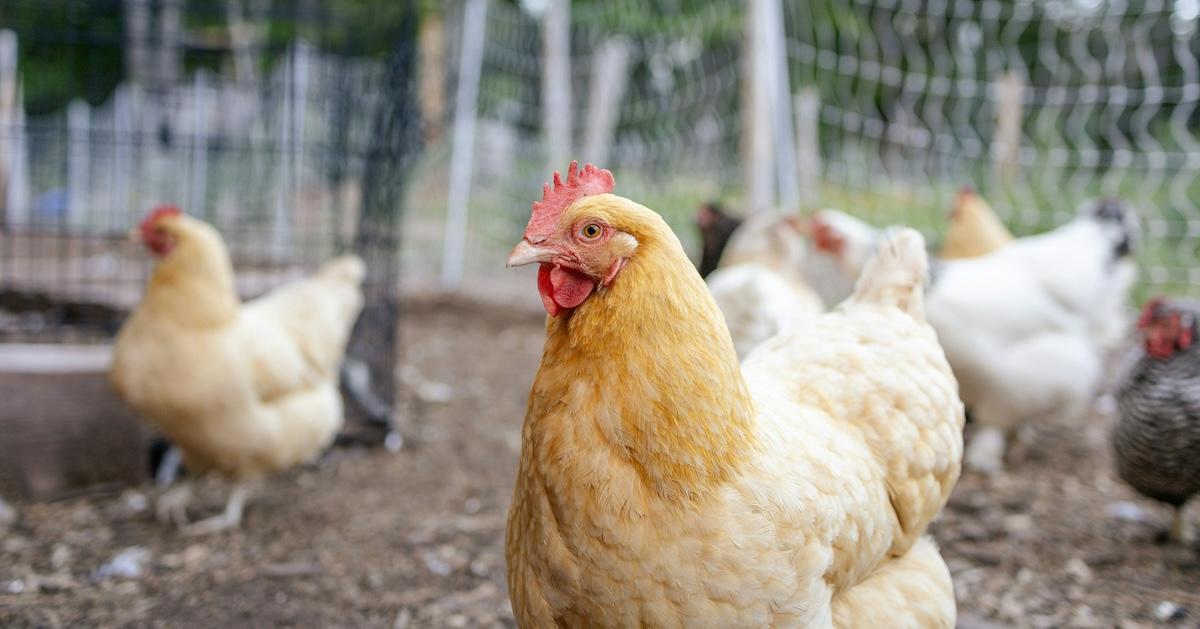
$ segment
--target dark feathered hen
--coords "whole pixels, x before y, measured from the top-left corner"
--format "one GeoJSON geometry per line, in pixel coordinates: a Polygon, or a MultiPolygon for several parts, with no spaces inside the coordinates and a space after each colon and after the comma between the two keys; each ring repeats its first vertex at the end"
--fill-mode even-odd
{"type": "Polygon", "coordinates": [[[697,212],[696,223],[701,236],[702,252],[702,259],[697,269],[702,277],[706,277],[718,267],[722,255],[731,236],[741,224],[743,219],[726,213],[721,205],[714,201],[702,205],[697,212]]]}
{"type": "Polygon", "coordinates": [[[1184,517],[1184,504],[1200,491],[1200,350],[1197,346],[1197,321],[1200,317],[1200,303],[1176,299],[1157,298],[1147,303],[1138,322],[1140,344],[1131,360],[1131,367],[1120,383],[1117,396],[1120,414],[1113,436],[1118,472],[1122,478],[1141,493],[1174,507],[1174,518],[1170,533],[1171,540],[1191,544],[1196,541],[1195,532],[1184,517]]]}

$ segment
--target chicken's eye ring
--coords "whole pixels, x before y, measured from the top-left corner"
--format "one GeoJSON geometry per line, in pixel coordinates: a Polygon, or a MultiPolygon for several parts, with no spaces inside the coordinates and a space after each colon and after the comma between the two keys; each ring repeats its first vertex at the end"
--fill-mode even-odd
{"type": "Polygon", "coordinates": [[[603,233],[603,228],[598,223],[590,222],[581,227],[579,231],[580,237],[585,240],[592,241],[600,237],[603,233]]]}

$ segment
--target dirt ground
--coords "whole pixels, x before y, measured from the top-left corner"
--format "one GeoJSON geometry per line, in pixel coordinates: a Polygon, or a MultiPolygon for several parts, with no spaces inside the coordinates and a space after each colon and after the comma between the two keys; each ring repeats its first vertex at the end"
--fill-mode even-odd
{"type": "MultiPolygon", "coordinates": [[[[315,466],[275,478],[257,493],[240,530],[204,539],[185,539],[153,521],[147,507],[155,495],[148,486],[40,504],[16,504],[17,520],[0,533],[0,627],[117,626],[184,627],[257,626],[328,627],[488,627],[513,625],[504,584],[503,529],[518,453],[520,422],[542,344],[542,318],[536,311],[443,300],[407,302],[401,331],[414,392],[406,405],[408,445],[400,452],[339,448],[315,466]]],[[[988,480],[966,475],[933,531],[954,574],[962,627],[1103,627],[1200,626],[1200,553],[1156,544],[1154,535],[1167,523],[1167,510],[1137,497],[1112,477],[1106,442],[1107,420],[1101,415],[1085,424],[1037,426],[1026,438],[1013,472],[988,480]]],[[[215,511],[223,497],[221,483],[205,483],[200,508],[215,511]]]]}

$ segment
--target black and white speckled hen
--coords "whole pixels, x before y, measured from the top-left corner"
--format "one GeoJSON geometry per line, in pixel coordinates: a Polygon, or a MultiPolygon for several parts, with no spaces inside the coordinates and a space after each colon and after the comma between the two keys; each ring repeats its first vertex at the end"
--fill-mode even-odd
{"type": "Polygon", "coordinates": [[[1134,349],[1117,393],[1120,414],[1113,435],[1118,475],[1142,494],[1170,505],[1175,509],[1169,536],[1172,541],[1193,544],[1196,540],[1195,530],[1185,518],[1184,507],[1189,499],[1200,492],[1200,348],[1197,344],[1197,322],[1200,318],[1200,302],[1160,297],[1147,303],[1137,324],[1140,344],[1134,349]]]}

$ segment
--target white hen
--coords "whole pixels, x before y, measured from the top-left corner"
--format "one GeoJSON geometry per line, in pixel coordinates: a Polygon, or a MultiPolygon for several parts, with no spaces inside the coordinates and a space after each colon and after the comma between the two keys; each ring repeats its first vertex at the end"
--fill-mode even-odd
{"type": "Polygon", "coordinates": [[[757,346],[781,331],[824,312],[825,306],[821,299],[805,281],[803,266],[808,250],[804,231],[807,227],[803,219],[793,214],[761,213],[749,219],[734,232],[721,259],[721,266],[707,277],[708,287],[725,318],[739,358],[743,359],[757,346]]]}
{"type": "Polygon", "coordinates": [[[812,246],[803,262],[804,276],[809,283],[828,304],[839,303],[851,294],[861,271],[884,238],[884,230],[838,210],[826,208],[814,212],[809,219],[807,230],[811,238],[812,246]]]}
{"type": "Polygon", "coordinates": [[[1047,234],[1019,239],[989,256],[941,263],[927,297],[927,312],[959,382],[961,396],[980,427],[967,449],[965,464],[978,471],[995,472],[1002,468],[1006,441],[1017,428],[1032,420],[1077,412],[1093,397],[1100,380],[1105,351],[1115,341],[1116,331],[1124,328],[1126,302],[1134,273],[1129,254],[1138,229],[1133,211],[1124,203],[1114,199],[1086,203],[1075,220],[1047,234]]]}

